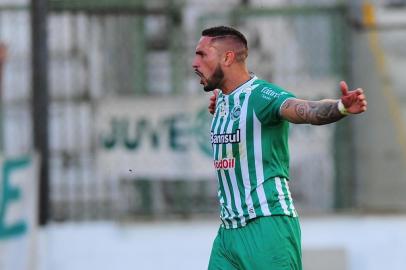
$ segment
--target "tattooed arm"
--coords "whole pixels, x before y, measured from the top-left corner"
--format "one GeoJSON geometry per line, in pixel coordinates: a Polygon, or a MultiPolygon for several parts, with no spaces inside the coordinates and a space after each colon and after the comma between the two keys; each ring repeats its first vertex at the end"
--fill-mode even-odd
{"type": "Polygon", "coordinates": [[[306,124],[321,125],[328,124],[339,120],[345,116],[338,111],[338,100],[331,100],[311,101],[296,99],[287,99],[281,108],[281,113],[282,117],[292,123],[299,124],[308,123],[306,124]]]}
{"type": "MultiPolygon", "coordinates": [[[[346,115],[339,111],[339,100],[333,100],[329,99],[318,101],[309,101],[292,98],[285,101],[281,108],[280,112],[282,117],[292,123],[300,124],[305,123],[316,125],[322,125],[332,123],[341,119],[346,115]]],[[[348,91],[348,87],[346,83],[342,81],[340,85],[342,93],[341,102],[344,107],[340,108],[348,114],[358,114],[367,110],[367,102],[363,93],[363,90],[359,88],[353,91],[348,91]]]]}

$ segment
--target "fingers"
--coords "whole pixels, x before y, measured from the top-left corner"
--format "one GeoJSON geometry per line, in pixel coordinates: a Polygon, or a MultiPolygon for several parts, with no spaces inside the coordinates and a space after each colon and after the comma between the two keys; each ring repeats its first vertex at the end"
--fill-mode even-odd
{"type": "Polygon", "coordinates": [[[367,109],[367,103],[366,98],[362,91],[362,90],[361,88],[361,92],[357,97],[357,101],[360,107],[362,112],[365,112],[367,109]]]}
{"type": "Polygon", "coordinates": [[[355,95],[355,102],[359,108],[360,112],[365,112],[367,109],[367,102],[365,94],[363,93],[363,89],[359,88],[353,91],[355,95]]]}
{"type": "Polygon", "coordinates": [[[362,88],[358,88],[352,91],[349,91],[349,89],[347,83],[345,81],[341,81],[340,84],[340,88],[343,95],[344,96],[346,96],[350,94],[354,93],[358,95],[359,95],[363,94],[363,90],[362,88]]]}
{"type": "Polygon", "coordinates": [[[211,95],[210,98],[210,102],[214,102],[215,104],[218,94],[218,90],[214,90],[213,93],[212,97],[211,95]]]}
{"type": "Polygon", "coordinates": [[[215,97],[216,100],[219,93],[219,90],[217,89],[216,88],[213,92],[213,93],[215,97]]]}
{"type": "Polygon", "coordinates": [[[362,112],[366,111],[367,109],[367,101],[364,99],[358,99],[358,102],[357,102],[360,107],[362,112]]]}
{"type": "Polygon", "coordinates": [[[215,106],[218,94],[218,90],[217,89],[213,91],[213,95],[211,96],[210,96],[209,100],[209,104],[208,109],[211,114],[214,114],[215,110],[215,106]]]}
{"type": "Polygon", "coordinates": [[[353,91],[358,95],[363,95],[363,91],[364,92],[362,88],[358,88],[355,90],[353,91]]]}
{"type": "Polygon", "coordinates": [[[215,104],[210,101],[210,103],[208,107],[209,112],[210,114],[214,114],[215,110],[215,104]]]}
{"type": "Polygon", "coordinates": [[[354,92],[358,101],[366,101],[366,97],[361,88],[359,88],[354,91],[354,92]]]}
{"type": "Polygon", "coordinates": [[[346,82],[345,81],[341,81],[340,84],[340,88],[343,96],[349,95],[348,94],[348,86],[346,82]]]}

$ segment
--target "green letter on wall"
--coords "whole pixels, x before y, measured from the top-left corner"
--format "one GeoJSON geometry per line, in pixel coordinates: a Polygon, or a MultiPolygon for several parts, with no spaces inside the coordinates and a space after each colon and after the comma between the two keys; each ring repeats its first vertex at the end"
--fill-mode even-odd
{"type": "Polygon", "coordinates": [[[27,224],[22,220],[17,222],[13,224],[5,224],[6,212],[8,207],[13,201],[17,201],[21,196],[20,189],[11,185],[10,181],[10,177],[12,172],[28,166],[30,162],[30,158],[21,158],[23,159],[11,160],[5,160],[2,165],[2,172],[0,196],[0,239],[8,238],[10,237],[24,234],[27,230],[27,224]]]}

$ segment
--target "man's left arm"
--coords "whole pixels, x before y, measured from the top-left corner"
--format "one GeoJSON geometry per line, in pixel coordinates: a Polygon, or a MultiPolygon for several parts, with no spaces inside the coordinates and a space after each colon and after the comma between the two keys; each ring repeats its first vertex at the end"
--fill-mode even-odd
{"type": "Polygon", "coordinates": [[[341,99],[337,100],[328,99],[317,101],[311,101],[292,98],[289,99],[284,102],[280,110],[281,117],[292,123],[301,124],[323,125],[335,122],[350,114],[358,114],[367,111],[367,102],[363,90],[359,88],[353,91],[349,91],[346,83],[343,80],[340,84],[342,94],[341,99]]]}

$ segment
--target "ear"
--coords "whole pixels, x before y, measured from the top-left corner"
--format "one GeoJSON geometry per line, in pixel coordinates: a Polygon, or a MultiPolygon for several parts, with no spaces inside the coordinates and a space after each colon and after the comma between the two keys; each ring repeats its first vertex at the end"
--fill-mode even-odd
{"type": "Polygon", "coordinates": [[[230,66],[235,60],[235,53],[232,51],[226,51],[224,55],[224,65],[226,66],[230,66]]]}

